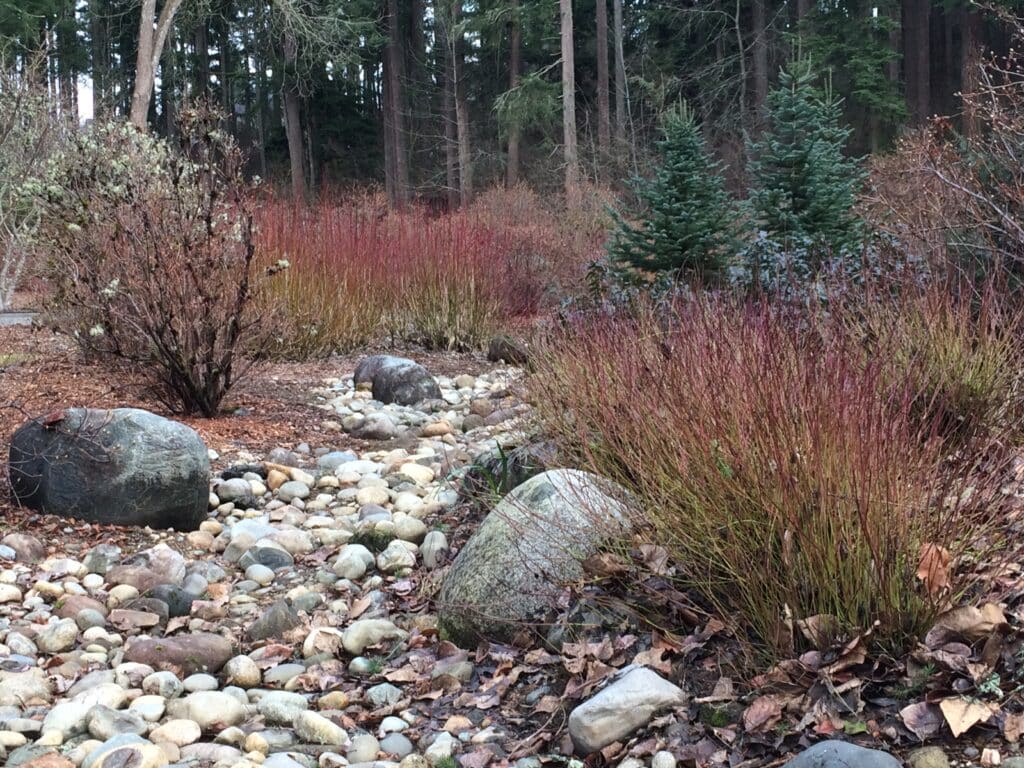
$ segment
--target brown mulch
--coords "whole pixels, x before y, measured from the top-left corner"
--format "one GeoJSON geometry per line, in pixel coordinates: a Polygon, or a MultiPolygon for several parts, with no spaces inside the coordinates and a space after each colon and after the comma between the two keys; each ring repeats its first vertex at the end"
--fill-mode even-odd
{"type": "Polygon", "coordinates": [[[138,407],[181,420],[198,431],[210,447],[220,453],[241,449],[260,451],[277,446],[293,446],[299,443],[339,445],[349,439],[336,433],[323,437],[321,423],[330,414],[317,407],[313,390],[323,386],[326,379],[350,376],[359,360],[367,353],[387,352],[415,357],[436,375],[480,374],[490,366],[481,355],[402,349],[378,349],[321,360],[263,363],[253,367],[230,393],[219,417],[207,418],[177,415],[148,393],[144,377],[138,372],[126,371],[104,364],[85,360],[69,337],[44,328],[17,326],[0,328],[0,406],[0,435],[6,440],[25,419],[69,407],[138,407]]]}

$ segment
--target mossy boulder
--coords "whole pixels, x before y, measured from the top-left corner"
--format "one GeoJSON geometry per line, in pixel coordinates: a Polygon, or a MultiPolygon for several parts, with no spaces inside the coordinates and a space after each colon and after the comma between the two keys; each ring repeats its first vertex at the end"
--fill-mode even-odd
{"type": "Polygon", "coordinates": [[[74,408],[30,421],[18,429],[12,438],[9,453],[9,474],[12,494],[16,502],[45,513],[100,523],[194,531],[208,515],[210,461],[207,449],[198,433],[186,425],[140,409],[124,408],[109,410],[74,408]]]}
{"type": "Polygon", "coordinates": [[[514,489],[488,514],[480,528],[460,550],[439,591],[439,626],[444,636],[463,646],[482,638],[505,639],[525,623],[541,619],[554,606],[563,586],[583,576],[582,561],[600,550],[601,546],[631,530],[631,515],[627,491],[608,480],[579,470],[555,469],[536,476],[514,489]]]}

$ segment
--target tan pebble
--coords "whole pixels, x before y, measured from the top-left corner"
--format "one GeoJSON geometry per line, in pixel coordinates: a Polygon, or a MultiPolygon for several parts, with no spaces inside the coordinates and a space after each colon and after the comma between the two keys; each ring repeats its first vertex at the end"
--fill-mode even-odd
{"type": "Polygon", "coordinates": [[[244,748],[245,752],[250,754],[257,753],[264,755],[269,751],[269,743],[260,733],[255,732],[248,735],[244,742],[244,748]]]}
{"type": "Polygon", "coordinates": [[[61,746],[64,741],[63,733],[59,730],[53,729],[43,733],[40,738],[36,741],[36,744],[42,746],[61,746]]]}
{"type": "Polygon", "coordinates": [[[453,427],[449,421],[443,419],[427,425],[421,431],[422,437],[439,437],[453,433],[453,427]]]}
{"type": "Polygon", "coordinates": [[[20,747],[27,743],[27,739],[23,733],[12,731],[0,731],[0,746],[10,749],[20,747]]]}
{"type": "Polygon", "coordinates": [[[272,469],[268,472],[267,479],[267,486],[272,490],[277,490],[282,485],[289,480],[288,474],[276,469],[272,469]]]}
{"type": "Polygon", "coordinates": [[[223,524],[215,520],[205,520],[200,525],[199,530],[209,533],[214,536],[219,535],[223,530],[223,524]]]}
{"type": "Polygon", "coordinates": [[[349,706],[349,697],[344,691],[332,691],[319,698],[318,707],[321,710],[343,710],[349,706]]]}
{"type": "Polygon", "coordinates": [[[170,763],[177,763],[180,759],[180,748],[175,744],[167,742],[161,742],[156,745],[164,754],[170,763]]]}
{"type": "Polygon", "coordinates": [[[186,540],[189,546],[195,549],[207,550],[211,548],[214,540],[213,535],[206,531],[192,531],[187,535],[186,540]]]}

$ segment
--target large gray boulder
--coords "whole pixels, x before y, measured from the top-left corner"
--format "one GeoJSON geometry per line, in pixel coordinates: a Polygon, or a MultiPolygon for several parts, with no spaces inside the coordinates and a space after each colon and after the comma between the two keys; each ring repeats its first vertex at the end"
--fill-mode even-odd
{"type": "Polygon", "coordinates": [[[441,586],[438,600],[440,627],[445,636],[460,644],[470,644],[482,637],[507,638],[521,623],[541,618],[553,605],[564,585],[583,576],[581,561],[596,553],[603,544],[630,531],[631,523],[626,491],[610,481],[579,470],[557,469],[536,476],[514,489],[489,513],[480,527],[459,552],[441,586]]]}
{"type": "Polygon", "coordinates": [[[353,376],[354,385],[359,386],[369,383],[372,388],[372,394],[374,399],[386,404],[394,403],[409,406],[428,400],[441,399],[442,393],[436,381],[423,366],[410,359],[386,355],[376,355],[364,359],[359,363],[353,376]]]}
{"type": "Polygon", "coordinates": [[[74,408],[25,423],[12,437],[9,454],[9,475],[14,501],[45,513],[102,523],[194,531],[207,516],[210,466],[207,448],[198,434],[188,426],[140,409],[127,408],[108,410],[74,408]]]}

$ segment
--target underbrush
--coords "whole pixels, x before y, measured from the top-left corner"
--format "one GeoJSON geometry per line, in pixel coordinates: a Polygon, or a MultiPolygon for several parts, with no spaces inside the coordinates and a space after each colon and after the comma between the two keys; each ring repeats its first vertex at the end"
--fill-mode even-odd
{"type": "Polygon", "coordinates": [[[857,317],[705,295],[672,303],[638,305],[628,314],[579,317],[540,342],[530,383],[542,428],[557,441],[567,460],[624,484],[639,498],[656,542],[668,550],[681,581],[735,629],[753,652],[777,658],[874,628],[875,638],[888,647],[902,647],[925,629],[937,613],[979,584],[978,571],[969,566],[1003,547],[997,525],[1001,510],[997,412],[1016,391],[1006,384],[1019,366],[1019,348],[995,345],[974,355],[984,316],[958,307],[950,294],[946,306],[934,307],[920,297],[875,305],[857,317]],[[970,412],[950,431],[949,414],[962,406],[970,412]]]}
{"type": "Polygon", "coordinates": [[[506,324],[534,316],[576,275],[599,241],[564,227],[526,189],[487,193],[478,207],[439,216],[422,207],[405,213],[392,213],[369,197],[300,210],[282,202],[267,202],[258,214],[259,253],[267,265],[285,259],[290,266],[283,278],[268,285],[261,299],[265,306],[281,309],[284,319],[273,354],[291,357],[318,356],[352,349],[383,338],[416,342],[429,348],[460,349],[480,348],[506,324]]]}

